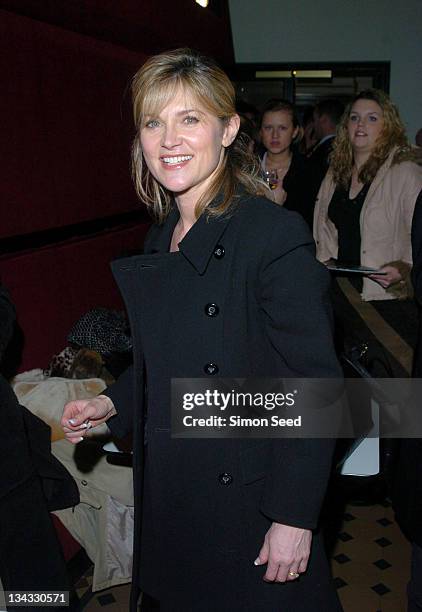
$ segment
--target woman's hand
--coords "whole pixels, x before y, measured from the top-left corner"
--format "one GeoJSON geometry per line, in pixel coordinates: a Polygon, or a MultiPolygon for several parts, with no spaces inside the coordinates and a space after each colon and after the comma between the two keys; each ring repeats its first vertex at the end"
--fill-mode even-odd
{"type": "Polygon", "coordinates": [[[397,283],[403,280],[402,276],[399,271],[395,266],[391,265],[386,265],[379,269],[386,274],[369,274],[368,277],[373,280],[386,289],[392,285],[397,283]]]}
{"type": "Polygon", "coordinates": [[[294,580],[302,573],[306,571],[311,549],[312,533],[310,530],[298,528],[274,522],[266,534],[263,545],[255,562],[255,565],[261,565],[267,563],[267,570],[263,579],[268,582],[282,582],[294,580]]]}
{"type": "Polygon", "coordinates": [[[61,422],[67,440],[75,444],[83,440],[89,429],[94,428],[106,422],[109,418],[117,413],[112,401],[107,396],[101,395],[94,398],[86,400],[75,400],[70,402],[65,405],[61,422]]]}

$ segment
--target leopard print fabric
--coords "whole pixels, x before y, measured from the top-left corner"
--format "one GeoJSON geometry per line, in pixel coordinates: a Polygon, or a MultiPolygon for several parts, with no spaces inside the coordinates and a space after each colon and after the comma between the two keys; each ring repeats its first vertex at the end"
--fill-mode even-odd
{"type": "Polygon", "coordinates": [[[52,360],[48,368],[43,371],[44,377],[56,377],[76,379],[102,378],[108,386],[113,383],[115,379],[104,365],[103,358],[98,352],[84,348],[79,349],[68,346],[58,354],[53,356],[52,360]]]}
{"type": "Polygon", "coordinates": [[[49,377],[57,377],[72,378],[72,369],[74,360],[78,350],[71,347],[67,345],[61,352],[56,355],[54,355],[48,367],[43,372],[44,376],[49,377]]]}

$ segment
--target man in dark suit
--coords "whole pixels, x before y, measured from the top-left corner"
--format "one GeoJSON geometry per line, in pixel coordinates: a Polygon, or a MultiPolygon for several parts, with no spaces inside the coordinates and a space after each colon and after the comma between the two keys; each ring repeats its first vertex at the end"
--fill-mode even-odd
{"type": "Polygon", "coordinates": [[[338,99],[330,99],[321,101],[315,106],[313,119],[314,127],[314,134],[317,139],[317,143],[308,158],[309,205],[313,212],[316,197],[323,179],[328,169],[329,163],[328,159],[336,132],[336,127],[339,122],[344,111],[344,106],[338,99]]]}

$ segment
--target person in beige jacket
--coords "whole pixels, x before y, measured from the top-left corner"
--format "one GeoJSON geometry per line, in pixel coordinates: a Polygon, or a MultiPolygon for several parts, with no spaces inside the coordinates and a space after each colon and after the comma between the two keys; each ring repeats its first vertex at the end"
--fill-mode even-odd
{"type": "Polygon", "coordinates": [[[352,203],[365,186],[369,185],[359,219],[361,239],[360,260],[361,265],[378,269],[394,261],[396,270],[388,270],[387,278],[374,275],[364,278],[362,300],[394,299],[395,295],[386,290],[404,279],[401,271],[411,267],[412,260],[411,255],[410,232],[415,202],[422,185],[422,168],[416,164],[417,154],[407,143],[403,126],[396,110],[384,92],[369,90],[360,94],[348,107],[340,124],[331,159],[330,168],[321,186],[317,199],[314,217],[314,235],[317,246],[317,258],[322,262],[338,258],[339,244],[338,230],[329,210],[335,190],[347,191],[352,203]]]}
{"type": "Polygon", "coordinates": [[[317,258],[325,263],[335,259],[338,263],[380,270],[381,274],[351,274],[342,278],[337,276],[334,293],[338,297],[334,301],[337,318],[344,321],[342,326],[362,341],[377,339],[389,363],[390,373],[402,375],[410,371],[412,336],[416,337],[416,310],[410,297],[408,280],[412,264],[410,236],[414,206],[422,185],[422,168],[417,162],[417,152],[409,145],[403,124],[396,108],[384,92],[377,90],[366,90],[358,95],[348,106],[338,128],[328,171],[318,194],[314,217],[314,236],[317,248],[317,258]],[[404,345],[399,342],[390,343],[392,330],[404,338],[404,345]]]}

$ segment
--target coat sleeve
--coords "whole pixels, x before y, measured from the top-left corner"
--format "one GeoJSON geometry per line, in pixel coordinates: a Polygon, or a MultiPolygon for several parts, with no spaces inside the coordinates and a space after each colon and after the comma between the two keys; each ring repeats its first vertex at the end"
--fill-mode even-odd
{"type": "Polygon", "coordinates": [[[132,364],[130,367],[121,374],[115,383],[106,389],[103,393],[111,399],[117,411],[117,414],[106,422],[115,438],[123,438],[133,431],[134,407],[134,368],[132,364]]]}
{"type": "Polygon", "coordinates": [[[422,188],[422,168],[413,162],[404,162],[393,167],[393,170],[397,176],[393,178],[393,185],[400,185],[400,190],[399,199],[401,212],[400,217],[405,226],[405,231],[407,240],[403,240],[403,249],[402,260],[412,265],[413,262],[411,250],[408,238],[411,233],[412,223],[416,202],[422,188]]]}
{"type": "MultiPolygon", "coordinates": [[[[268,247],[261,275],[261,292],[260,299],[265,331],[276,353],[275,358],[279,359],[292,378],[342,378],[342,373],[336,357],[333,340],[331,307],[329,297],[329,275],[325,268],[315,260],[313,244],[307,229],[293,216],[283,228],[276,227],[268,247]]],[[[330,472],[335,440],[323,439],[279,439],[273,441],[271,462],[262,500],[261,511],[272,520],[285,524],[312,529],[316,527],[330,472]]]]}
{"type": "Polygon", "coordinates": [[[419,303],[422,304],[422,191],[420,191],[415,206],[412,225],[412,255],[413,261],[412,280],[416,297],[419,303]]]}

